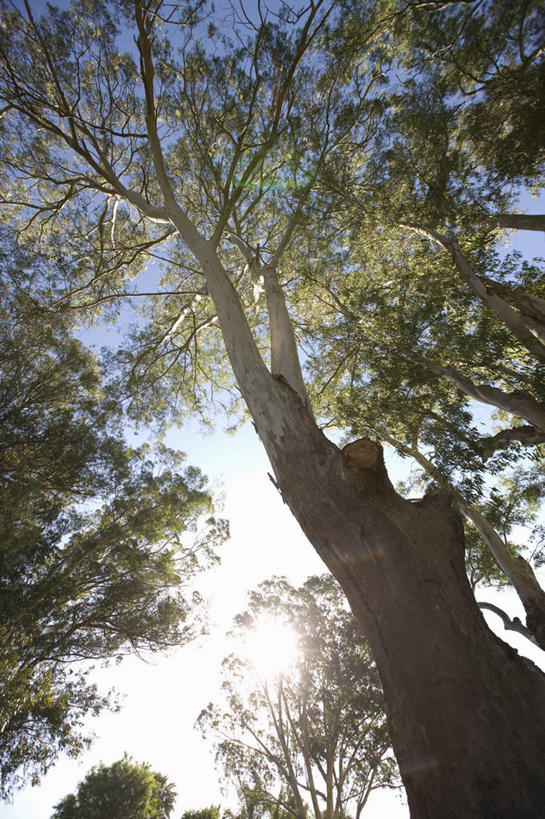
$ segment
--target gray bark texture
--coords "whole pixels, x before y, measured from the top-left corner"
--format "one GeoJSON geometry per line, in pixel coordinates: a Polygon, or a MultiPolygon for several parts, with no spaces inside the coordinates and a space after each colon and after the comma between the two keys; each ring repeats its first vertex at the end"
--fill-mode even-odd
{"type": "Polygon", "coordinates": [[[272,429],[256,424],[273,466],[280,492],[314,547],[342,586],[374,654],[382,680],[393,743],[407,793],[413,819],[508,819],[533,819],[541,815],[545,798],[545,675],[491,633],[475,601],[465,573],[463,526],[445,495],[429,496],[419,503],[407,502],[395,492],[385,471],[380,447],[367,439],[341,453],[315,425],[295,393],[284,381],[278,381],[271,392],[272,410],[277,420],[272,429]]]}

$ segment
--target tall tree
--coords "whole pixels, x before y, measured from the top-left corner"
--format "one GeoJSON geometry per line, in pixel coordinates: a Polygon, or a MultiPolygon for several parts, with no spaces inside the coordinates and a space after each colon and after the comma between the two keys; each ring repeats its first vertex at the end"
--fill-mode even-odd
{"type": "Polygon", "coordinates": [[[47,284],[47,266],[29,252],[4,244],[2,248],[0,327],[0,497],[2,541],[0,552],[0,665],[2,677],[0,700],[0,790],[3,797],[30,776],[34,782],[55,760],[60,750],[76,755],[87,742],[81,728],[85,716],[113,703],[110,697],[99,694],[80,661],[116,658],[128,652],[155,651],[187,641],[200,627],[201,601],[188,587],[193,576],[218,559],[215,550],[226,536],[224,522],[215,520],[206,481],[197,469],[183,466],[183,455],[163,448],[129,448],[120,432],[122,413],[105,386],[98,358],[73,337],[62,316],[37,310],[25,295],[31,279],[36,287],[47,284]]]}
{"type": "Polygon", "coordinates": [[[172,812],[176,796],[173,786],[164,775],[154,771],[146,763],[136,763],[126,756],[109,766],[102,764],[90,771],[79,785],[75,794],[69,794],[56,805],[51,819],[140,819],[168,819],[172,812]]]}
{"type": "MultiPolygon", "coordinates": [[[[376,234],[360,227],[353,253],[344,255],[351,274],[335,270],[310,276],[305,289],[310,299],[306,325],[315,345],[310,357],[322,410],[339,425],[349,426],[353,434],[375,436],[416,459],[437,486],[451,494],[465,517],[475,526],[503,572],[517,592],[526,611],[527,626],[538,645],[545,646],[545,596],[528,561],[508,548],[481,511],[493,493],[496,508],[502,493],[498,488],[514,472],[543,463],[543,432],[520,421],[521,405],[543,412],[543,387],[540,365],[491,310],[454,278],[448,260],[439,255],[430,256],[429,247],[422,241],[401,243],[401,234],[393,228],[391,237],[383,236],[377,253],[376,234]],[[484,406],[475,420],[476,401],[502,410],[499,420],[500,430],[492,435],[493,419],[483,425],[484,406]],[[397,260],[401,271],[393,276],[393,262],[397,260]]],[[[539,286],[539,265],[523,264],[516,253],[501,261],[495,252],[475,250],[480,267],[495,265],[499,276],[539,286]]],[[[533,480],[532,504],[539,498],[542,481],[533,480]]],[[[510,517],[509,500],[506,494],[504,522],[510,517]]]]}
{"type": "MultiPolygon", "coordinates": [[[[125,15],[118,31],[107,4],[98,0],[38,15],[29,3],[5,9],[0,38],[0,96],[3,106],[3,186],[8,214],[54,253],[60,243],[66,280],[64,303],[75,309],[94,308],[131,295],[130,279],[156,254],[168,264],[161,286],[146,285],[152,321],[119,356],[122,364],[129,363],[134,411],[145,417],[186,404],[200,412],[212,388],[229,385],[226,360],[270,460],[279,490],[314,547],[340,583],[371,646],[382,681],[395,751],[414,816],[531,817],[540,814],[545,794],[542,765],[545,736],[545,690],[543,674],[490,633],[477,606],[465,574],[463,526],[445,494],[430,495],[417,505],[401,497],[389,482],[379,445],[365,438],[339,451],[316,424],[297,353],[297,289],[306,269],[325,268],[334,253],[342,257],[344,240],[334,216],[346,210],[341,194],[350,189],[363,210],[362,190],[376,178],[376,168],[366,162],[387,141],[381,117],[386,107],[379,90],[386,81],[404,83],[407,66],[396,69],[392,23],[415,4],[355,5],[318,0],[296,13],[288,7],[233,10],[230,38],[218,30],[211,5],[137,0],[114,6],[125,15]]],[[[399,221],[397,188],[392,177],[392,219],[399,221]]],[[[427,13],[442,12],[444,4],[431,4],[427,13]]],[[[499,186],[489,196],[504,204],[499,186]]],[[[464,12],[468,3],[446,4],[464,12]]],[[[479,288],[468,273],[465,286],[479,288]]]]}
{"type": "Polygon", "coordinates": [[[543,72],[543,10],[540,3],[446,3],[430,15],[416,3],[396,19],[407,73],[402,90],[392,95],[385,125],[386,136],[370,165],[375,169],[360,185],[347,186],[347,209],[342,213],[343,257],[307,279],[314,309],[306,307],[307,328],[314,340],[317,383],[322,407],[340,423],[351,423],[354,432],[396,441],[405,454],[428,446],[427,460],[421,451],[416,460],[439,468],[440,484],[457,498],[460,509],[476,528],[521,599],[532,640],[545,647],[545,595],[529,563],[511,551],[474,505],[485,501],[487,483],[525,456],[542,462],[545,427],[543,375],[545,305],[541,267],[497,246],[497,225],[541,230],[544,218],[494,212],[507,206],[518,181],[541,182],[543,145],[528,141],[510,154],[505,145],[523,141],[539,124],[545,97],[541,84],[533,86],[533,105],[523,105],[510,84],[543,72]],[[478,116],[483,134],[487,131],[481,108],[489,106],[489,91],[504,114],[503,135],[483,153],[471,125],[478,116]],[[491,422],[484,433],[471,421],[475,401],[499,411],[500,428],[491,435],[491,422]]]}
{"type": "Polygon", "coordinates": [[[206,735],[216,737],[218,761],[227,780],[233,782],[246,799],[273,812],[276,807],[301,819],[311,814],[316,819],[336,819],[348,815],[359,818],[373,789],[396,786],[398,782],[386,726],[380,681],[368,650],[340,588],[331,576],[311,577],[298,589],[279,577],[261,584],[251,595],[248,610],[236,618],[241,648],[223,661],[223,689],[227,704],[210,704],[198,719],[206,735]],[[282,626],[292,629],[299,648],[286,667],[264,671],[244,642],[263,641],[259,652],[282,652],[282,626]],[[279,630],[279,646],[270,645],[272,628],[279,630]]]}

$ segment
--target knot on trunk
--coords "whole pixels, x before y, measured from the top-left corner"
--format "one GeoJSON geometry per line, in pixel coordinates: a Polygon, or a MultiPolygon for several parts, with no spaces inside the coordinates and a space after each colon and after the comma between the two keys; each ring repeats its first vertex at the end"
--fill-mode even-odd
{"type": "Polygon", "coordinates": [[[365,437],[348,444],[342,449],[343,457],[347,466],[356,467],[362,469],[368,469],[372,468],[376,465],[379,458],[380,450],[380,446],[369,438],[365,437]]]}

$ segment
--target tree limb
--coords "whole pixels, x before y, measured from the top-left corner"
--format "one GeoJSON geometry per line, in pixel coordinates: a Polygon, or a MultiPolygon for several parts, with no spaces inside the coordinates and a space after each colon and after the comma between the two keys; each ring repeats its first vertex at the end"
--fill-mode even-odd
{"type": "Polygon", "coordinates": [[[545,231],[545,214],[523,214],[499,213],[490,215],[489,220],[492,225],[503,228],[509,229],[533,231],[545,231]]]}
{"type": "Polygon", "coordinates": [[[480,601],[476,601],[479,608],[483,610],[487,610],[493,612],[501,618],[505,629],[508,630],[514,631],[521,634],[534,644],[539,645],[533,636],[517,617],[512,619],[499,607],[493,604],[480,601]]]}
{"type": "Polygon", "coordinates": [[[478,297],[495,312],[509,330],[527,350],[541,360],[545,360],[545,345],[534,336],[525,320],[524,314],[510,306],[505,300],[488,288],[470,266],[459,245],[455,238],[446,237],[420,225],[401,224],[400,226],[421,234],[447,250],[450,254],[460,275],[478,297]]]}
{"type": "Polygon", "coordinates": [[[503,447],[506,442],[517,441],[524,446],[535,446],[545,442],[545,432],[539,430],[532,426],[523,425],[525,426],[516,427],[502,430],[493,436],[488,437],[483,439],[484,443],[483,450],[483,461],[487,460],[493,455],[495,451],[503,447]]]}
{"type": "Polygon", "coordinates": [[[510,393],[506,393],[495,387],[484,384],[476,384],[453,367],[449,366],[444,366],[420,354],[410,354],[410,358],[437,375],[448,379],[467,395],[475,400],[489,404],[526,420],[539,431],[545,432],[545,406],[536,400],[527,391],[517,390],[510,393]]]}

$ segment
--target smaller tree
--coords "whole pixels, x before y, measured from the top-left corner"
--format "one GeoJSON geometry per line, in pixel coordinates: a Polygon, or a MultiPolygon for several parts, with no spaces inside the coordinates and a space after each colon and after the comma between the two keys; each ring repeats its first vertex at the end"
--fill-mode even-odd
{"type": "Polygon", "coordinates": [[[148,764],[134,762],[126,756],[108,767],[102,764],[91,770],[79,785],[75,794],[69,794],[56,805],[51,819],[168,819],[173,809],[176,796],[173,786],[164,775],[152,770],[148,764]]]}
{"type": "Polygon", "coordinates": [[[97,357],[74,337],[70,321],[62,312],[45,312],[34,307],[34,295],[49,287],[50,265],[31,249],[13,245],[0,228],[0,556],[0,797],[6,798],[27,779],[36,782],[62,752],[75,756],[89,740],[80,732],[85,716],[111,704],[88,680],[89,660],[108,660],[132,652],[156,651],[186,642],[201,629],[202,601],[190,586],[195,575],[217,561],[216,549],[227,536],[227,523],[214,517],[212,498],[205,478],[196,468],[184,464],[184,456],[162,446],[131,448],[122,436],[123,412],[111,391],[97,357]]]}
{"type": "MultiPolygon", "coordinates": [[[[226,706],[210,704],[198,717],[202,731],[217,737],[217,758],[226,780],[235,783],[244,806],[241,816],[279,815],[302,819],[310,815],[318,819],[337,819],[349,815],[358,819],[372,791],[379,787],[397,787],[398,781],[385,720],[380,682],[372,658],[334,578],[327,576],[309,578],[300,588],[293,588],[284,578],[275,578],[260,585],[250,596],[249,610],[237,617],[235,633],[241,638],[241,650],[225,658],[223,667],[226,706]],[[289,628],[294,631],[297,647],[294,658],[282,671],[261,673],[249,647],[263,638],[259,653],[270,654],[276,650],[271,641],[271,622],[276,629],[286,626],[285,642],[289,642],[289,628]]],[[[284,638],[279,634],[278,642],[281,647],[284,638]]]]}
{"type": "Polygon", "coordinates": [[[182,814],[181,819],[220,819],[220,810],[219,806],[212,806],[198,810],[190,810],[186,811],[182,814]]]}

